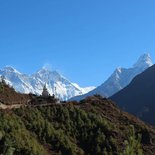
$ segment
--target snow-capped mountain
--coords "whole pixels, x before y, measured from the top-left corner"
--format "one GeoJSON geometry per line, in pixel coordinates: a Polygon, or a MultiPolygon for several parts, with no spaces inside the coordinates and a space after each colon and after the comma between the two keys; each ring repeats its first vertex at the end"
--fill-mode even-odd
{"type": "Polygon", "coordinates": [[[55,94],[59,99],[63,100],[67,100],[72,97],[86,93],[91,90],[95,88],[94,87],[90,87],[82,88],[76,84],[71,82],[61,75],[56,71],[51,71],[45,68],[40,69],[39,71],[29,76],[30,75],[23,74],[18,71],[12,67],[8,66],[0,70],[0,75],[5,77],[5,81],[17,91],[23,93],[31,93],[40,95],[42,93],[43,87],[46,83],[46,86],[48,90],[51,95],[55,94]]]}
{"type": "Polygon", "coordinates": [[[135,76],[141,73],[148,68],[153,65],[151,58],[149,54],[143,54],[138,60],[132,67],[127,69],[125,68],[117,68],[109,78],[101,85],[95,89],[83,95],[77,96],[72,98],[71,100],[79,100],[83,99],[88,96],[95,95],[93,94],[98,94],[102,96],[108,97],[111,96],[128,85],[135,76]]]}

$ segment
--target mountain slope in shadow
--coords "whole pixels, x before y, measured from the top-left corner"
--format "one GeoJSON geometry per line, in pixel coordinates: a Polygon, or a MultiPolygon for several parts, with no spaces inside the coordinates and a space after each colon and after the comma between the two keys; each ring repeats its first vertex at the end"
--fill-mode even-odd
{"type": "Polygon", "coordinates": [[[135,77],[129,85],[109,98],[116,102],[118,106],[119,106],[124,110],[133,114],[134,114],[143,120],[147,122],[155,125],[155,83],[155,65],[153,65],[153,66],[149,68],[142,73],[135,77]]]}

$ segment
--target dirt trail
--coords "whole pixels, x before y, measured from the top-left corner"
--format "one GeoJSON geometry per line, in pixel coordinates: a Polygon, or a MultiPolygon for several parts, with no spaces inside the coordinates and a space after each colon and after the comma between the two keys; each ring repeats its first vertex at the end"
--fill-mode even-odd
{"type": "Polygon", "coordinates": [[[0,109],[4,109],[2,110],[9,109],[13,109],[16,108],[14,109],[19,108],[22,106],[26,106],[22,104],[18,104],[8,105],[0,103],[0,109]]]}
{"type": "MultiPolygon", "coordinates": [[[[19,104],[7,105],[0,102],[0,109],[4,110],[7,109],[17,109],[18,108],[30,106],[35,107],[39,107],[40,105],[40,107],[53,105],[54,103],[41,104],[35,105],[21,104],[19,104]]],[[[58,104],[60,103],[56,103],[54,104],[58,104]]]]}

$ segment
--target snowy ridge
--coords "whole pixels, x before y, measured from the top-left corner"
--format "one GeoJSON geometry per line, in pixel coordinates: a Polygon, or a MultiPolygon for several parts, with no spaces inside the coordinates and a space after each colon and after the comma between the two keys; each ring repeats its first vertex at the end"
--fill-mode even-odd
{"type": "Polygon", "coordinates": [[[12,67],[8,66],[7,66],[0,70],[0,75],[5,77],[6,82],[10,85],[14,87],[16,91],[23,93],[31,93],[39,95],[42,93],[43,86],[46,84],[48,90],[51,95],[55,94],[59,99],[64,100],[68,100],[68,99],[78,95],[81,95],[88,92],[89,91],[90,91],[95,88],[94,87],[90,87],[82,88],[76,84],[71,82],[61,75],[56,71],[51,71],[45,68],[41,68],[40,70],[33,74],[29,76],[30,75],[23,74],[18,71],[12,67]]]}
{"type": "Polygon", "coordinates": [[[141,56],[140,57],[137,62],[133,65],[133,68],[139,67],[140,68],[147,68],[149,65],[149,67],[153,65],[151,58],[149,53],[145,54],[144,54],[141,56]]]}
{"type": "Polygon", "coordinates": [[[127,69],[125,68],[120,68],[122,67],[116,68],[116,69],[113,73],[103,84],[99,86],[95,89],[91,91],[86,94],[79,96],[74,97],[70,100],[78,100],[78,101],[85,98],[85,97],[90,96],[95,94],[99,94],[99,95],[107,97],[111,96],[122,89],[128,85],[135,76],[141,73],[148,68],[153,65],[151,58],[149,54],[143,54],[143,55],[139,57],[138,61],[133,65],[133,67],[127,69]]]}

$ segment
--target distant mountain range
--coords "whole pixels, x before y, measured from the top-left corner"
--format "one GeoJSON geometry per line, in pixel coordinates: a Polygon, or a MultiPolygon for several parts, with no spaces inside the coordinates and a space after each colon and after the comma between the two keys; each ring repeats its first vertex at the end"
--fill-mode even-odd
{"type": "Polygon", "coordinates": [[[72,97],[79,95],[84,94],[95,88],[96,87],[90,87],[82,88],[75,83],[73,83],[71,82],[61,75],[56,71],[52,71],[45,68],[40,69],[39,71],[30,76],[25,74],[21,73],[12,67],[8,66],[7,66],[0,70],[0,75],[5,77],[6,82],[11,86],[18,92],[25,93],[31,93],[40,95],[42,92],[43,87],[46,83],[46,87],[47,87],[49,92],[52,96],[54,94],[61,100],[67,100],[72,97]]]}
{"type": "Polygon", "coordinates": [[[35,73],[31,75],[27,75],[22,73],[18,71],[14,68],[10,66],[7,66],[2,69],[0,69],[0,75],[5,77],[6,82],[14,88],[17,92],[26,93],[31,93],[40,95],[42,91],[44,85],[46,84],[48,90],[51,95],[55,94],[60,100],[69,100],[67,99],[75,100],[79,100],[83,99],[88,96],[91,96],[95,94],[99,94],[99,95],[107,97],[111,96],[129,84],[134,77],[142,72],[153,64],[152,62],[149,54],[143,54],[138,60],[132,67],[128,69],[124,68],[117,68],[111,76],[101,85],[95,89],[95,87],[91,87],[81,88],[78,84],[74,83],[71,82],[56,71],[52,71],[46,68],[42,68],[38,71],[35,73]]]}
{"type": "Polygon", "coordinates": [[[101,85],[95,89],[83,95],[77,96],[72,98],[71,100],[76,100],[78,101],[85,98],[85,97],[95,95],[93,94],[98,94],[102,96],[107,97],[111,96],[125,87],[130,83],[135,76],[141,73],[148,68],[153,65],[151,58],[149,54],[145,54],[141,55],[137,62],[130,68],[126,69],[127,68],[117,68],[109,78],[101,85]]]}
{"type": "Polygon", "coordinates": [[[136,115],[137,116],[143,120],[154,125],[155,125],[155,83],[155,65],[153,65],[153,66],[147,69],[147,70],[140,74],[135,77],[129,85],[114,95],[109,99],[111,99],[117,103],[122,109],[136,115]]]}

